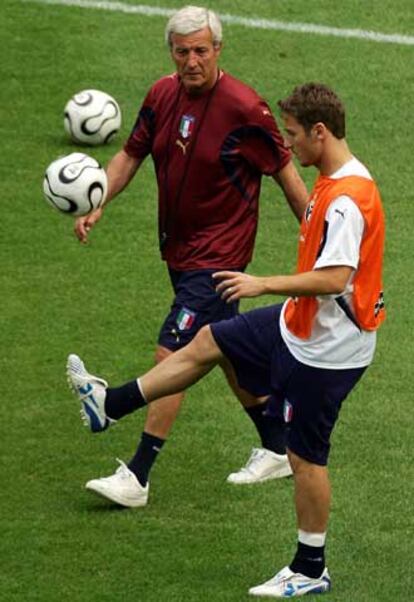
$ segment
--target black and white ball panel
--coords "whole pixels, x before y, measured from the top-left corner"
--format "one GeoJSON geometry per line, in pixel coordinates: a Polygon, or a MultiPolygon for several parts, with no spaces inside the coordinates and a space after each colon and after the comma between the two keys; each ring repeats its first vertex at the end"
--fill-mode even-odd
{"type": "Polygon", "coordinates": [[[104,92],[97,90],[85,90],[73,96],[66,105],[64,111],[64,126],[66,131],[74,142],[94,145],[107,144],[116,134],[120,128],[122,121],[120,107],[113,97],[104,92]]]}

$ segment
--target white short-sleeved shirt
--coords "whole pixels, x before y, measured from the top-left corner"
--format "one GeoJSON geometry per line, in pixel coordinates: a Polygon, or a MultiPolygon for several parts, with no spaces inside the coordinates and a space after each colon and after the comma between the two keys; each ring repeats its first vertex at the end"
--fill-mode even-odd
{"type": "MultiPolygon", "coordinates": [[[[369,366],[374,356],[376,341],[376,332],[361,330],[353,319],[353,306],[352,299],[354,271],[341,295],[329,295],[317,296],[318,308],[310,337],[306,340],[297,337],[288,330],[284,319],[285,303],[282,309],[280,323],[282,337],[292,355],[299,361],[310,366],[331,369],[343,369],[369,366]]],[[[329,206],[325,218],[327,222],[326,242],[314,266],[315,269],[331,266],[349,266],[356,270],[359,263],[359,251],[364,229],[364,219],[356,203],[349,196],[338,196],[329,206]]],[[[336,179],[347,176],[359,176],[372,179],[366,167],[354,157],[330,177],[336,179]]]]}

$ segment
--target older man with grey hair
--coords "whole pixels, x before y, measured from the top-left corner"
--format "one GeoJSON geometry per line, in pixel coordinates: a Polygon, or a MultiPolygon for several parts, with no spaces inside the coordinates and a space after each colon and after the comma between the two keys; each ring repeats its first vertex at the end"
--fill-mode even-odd
{"type": "Polygon", "coordinates": [[[171,50],[173,45],[172,34],[187,35],[208,27],[212,35],[212,41],[214,46],[221,46],[222,40],[222,27],[221,22],[217,14],[213,11],[206,8],[192,6],[188,6],[173,14],[167,24],[165,31],[165,41],[171,50]]]}
{"type": "MultiPolygon", "coordinates": [[[[176,71],[155,82],[144,100],[130,135],[123,147],[107,165],[108,191],[105,207],[77,220],[74,231],[81,242],[86,242],[91,229],[99,220],[108,203],[127,186],[146,157],[150,154],[154,163],[158,187],[159,221],[159,240],[162,259],[166,262],[174,294],[170,310],[160,330],[155,356],[157,364],[191,341],[204,325],[232,317],[238,313],[238,302],[227,304],[216,292],[212,274],[221,270],[243,271],[251,260],[257,227],[259,197],[262,175],[271,176],[280,187],[295,216],[300,220],[308,193],[292,162],[269,106],[255,91],[219,68],[218,63],[222,47],[222,29],[218,15],[205,8],[188,6],[175,13],[167,23],[166,39],[176,71]]],[[[149,408],[143,433],[134,456],[127,465],[122,463],[113,476],[88,481],[86,488],[128,508],[147,505],[149,489],[148,476],[178,414],[185,392],[179,392],[153,403],[149,408]]],[[[239,388],[231,365],[224,359],[221,364],[230,385],[257,429],[261,443],[241,470],[230,475],[228,481],[235,484],[253,483],[291,475],[291,470],[285,449],[284,432],[277,418],[267,411],[269,390],[256,397],[239,388]]],[[[86,419],[93,432],[101,431],[134,408],[128,406],[128,396],[112,390],[116,405],[119,396],[119,407],[103,425],[86,412],[86,419]]]]}

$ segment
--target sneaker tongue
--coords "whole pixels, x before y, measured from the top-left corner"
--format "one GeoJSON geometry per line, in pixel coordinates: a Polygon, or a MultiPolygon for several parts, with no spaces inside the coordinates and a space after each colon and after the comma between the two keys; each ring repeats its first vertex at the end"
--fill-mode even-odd
{"type": "Polygon", "coordinates": [[[121,460],[117,458],[117,462],[121,465],[117,468],[116,472],[120,474],[124,474],[127,475],[129,474],[129,470],[126,464],[121,460]]]}
{"type": "Polygon", "coordinates": [[[249,468],[253,465],[258,461],[260,460],[263,455],[263,451],[259,449],[254,449],[250,458],[248,462],[248,466],[249,468]]]}

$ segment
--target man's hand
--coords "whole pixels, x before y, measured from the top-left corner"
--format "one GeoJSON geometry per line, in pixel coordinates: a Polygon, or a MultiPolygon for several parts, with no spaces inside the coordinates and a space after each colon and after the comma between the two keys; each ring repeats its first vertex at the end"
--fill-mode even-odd
{"type": "Polygon", "coordinates": [[[85,216],[80,217],[76,219],[74,230],[76,236],[81,243],[86,244],[88,241],[88,236],[89,232],[94,225],[99,221],[101,217],[103,212],[103,208],[99,208],[85,216]]]}
{"type": "Polygon", "coordinates": [[[221,295],[222,299],[229,303],[238,300],[243,297],[255,297],[265,293],[263,278],[254,276],[240,272],[226,271],[221,271],[213,274],[213,278],[217,281],[219,281],[216,287],[216,291],[221,295]]]}

